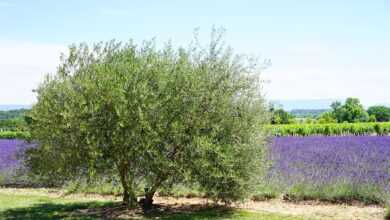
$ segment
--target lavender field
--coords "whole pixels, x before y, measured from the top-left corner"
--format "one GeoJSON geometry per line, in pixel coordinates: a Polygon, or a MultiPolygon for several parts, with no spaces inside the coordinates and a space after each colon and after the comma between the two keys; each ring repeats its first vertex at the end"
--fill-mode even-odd
{"type": "Polygon", "coordinates": [[[15,171],[20,167],[21,163],[18,158],[19,153],[22,153],[24,149],[26,149],[29,145],[23,141],[22,140],[10,139],[0,139],[0,184],[9,183],[13,178],[15,174],[15,171]]]}
{"type": "Polygon", "coordinates": [[[287,182],[297,182],[304,181],[316,184],[331,183],[337,181],[341,181],[359,184],[376,184],[388,189],[390,181],[390,136],[336,136],[330,137],[316,136],[310,137],[279,137],[274,139],[272,143],[272,158],[274,162],[271,175],[275,175],[287,182]]]}
{"type": "MultiPolygon", "coordinates": [[[[289,187],[299,184],[304,184],[314,186],[321,186],[339,184],[348,184],[354,186],[373,186],[378,189],[383,193],[388,195],[390,191],[390,136],[312,136],[310,137],[279,137],[273,138],[270,145],[271,149],[270,155],[272,163],[267,179],[273,183],[289,187]]],[[[16,155],[28,146],[25,142],[18,140],[12,140],[0,139],[0,174],[3,180],[9,180],[9,175],[13,173],[20,163],[17,159],[16,155]]]]}
{"type": "Polygon", "coordinates": [[[266,179],[272,183],[284,187],[284,189],[299,186],[305,186],[300,191],[310,190],[314,189],[315,193],[324,193],[325,188],[335,190],[340,185],[347,186],[348,189],[342,189],[345,191],[363,191],[381,198],[381,202],[389,199],[390,187],[390,136],[322,136],[294,137],[290,137],[277,137],[272,139],[271,144],[271,156],[273,163],[266,179]]]}

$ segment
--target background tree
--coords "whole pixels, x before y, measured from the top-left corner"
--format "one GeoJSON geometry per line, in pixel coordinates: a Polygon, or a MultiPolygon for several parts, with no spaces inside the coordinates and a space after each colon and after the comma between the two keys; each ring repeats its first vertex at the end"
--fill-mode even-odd
{"type": "Polygon", "coordinates": [[[326,113],[322,113],[318,118],[318,123],[324,124],[327,123],[337,123],[337,119],[334,116],[333,112],[324,112],[326,113]]]}
{"type": "Polygon", "coordinates": [[[275,109],[272,107],[270,108],[271,120],[271,124],[287,124],[294,123],[294,121],[295,117],[293,115],[286,111],[281,108],[277,109],[275,109]]]}
{"type": "Polygon", "coordinates": [[[332,103],[331,107],[332,109],[332,115],[333,113],[335,119],[340,123],[345,122],[365,122],[369,120],[369,117],[363,106],[357,98],[347,98],[347,99],[344,104],[339,103],[341,102],[336,102],[332,103]]]}
{"type": "Polygon", "coordinates": [[[9,110],[1,111],[0,109],[0,120],[15,119],[22,119],[24,116],[29,110],[27,109],[18,109],[14,110],[9,110]]]}
{"type": "Polygon", "coordinates": [[[123,188],[123,202],[128,205],[136,205],[136,190],[141,186],[145,185],[143,204],[147,208],[152,204],[154,194],[159,188],[186,181],[196,183],[213,198],[227,202],[243,198],[254,188],[263,170],[265,159],[265,132],[262,126],[267,123],[267,113],[261,93],[261,87],[258,72],[258,63],[254,60],[233,54],[230,48],[223,47],[222,35],[214,29],[209,47],[202,47],[197,40],[186,49],[180,48],[176,50],[169,43],[162,49],[156,49],[154,42],[146,42],[140,46],[130,43],[124,44],[112,42],[96,45],[91,49],[86,45],[74,46],[70,47],[69,55],[64,58],[55,75],[47,78],[37,90],[38,101],[31,110],[29,123],[32,138],[39,145],[28,153],[27,163],[33,172],[42,176],[50,176],[61,182],[80,176],[97,176],[101,175],[118,176],[123,188]]]}
{"type": "Polygon", "coordinates": [[[24,119],[25,114],[29,111],[26,109],[17,109],[19,110],[14,110],[0,111],[0,131],[24,131],[26,128],[26,122],[24,119]]]}
{"type": "Polygon", "coordinates": [[[389,108],[385,106],[373,106],[369,108],[368,109],[367,111],[369,115],[375,117],[376,121],[381,122],[385,122],[390,121],[390,108],[389,108]]]}

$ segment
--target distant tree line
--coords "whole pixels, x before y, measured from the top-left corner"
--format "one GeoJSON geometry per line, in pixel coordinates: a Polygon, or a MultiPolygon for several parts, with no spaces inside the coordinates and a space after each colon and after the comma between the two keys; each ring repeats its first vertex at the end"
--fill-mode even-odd
{"type": "MultiPolygon", "coordinates": [[[[342,123],[346,122],[350,123],[359,122],[390,122],[390,107],[378,105],[376,106],[371,106],[366,111],[358,98],[347,98],[344,103],[337,101],[332,103],[329,110],[325,109],[297,109],[289,111],[270,105],[269,112],[271,113],[270,124],[284,124],[307,123],[309,124],[314,123],[319,123],[323,124],[328,123],[342,123]]],[[[27,109],[18,109],[16,110],[0,111],[0,131],[21,131],[25,130],[26,120],[28,121],[28,117],[25,115],[31,110],[27,109]]]]}
{"type": "Polygon", "coordinates": [[[28,109],[15,109],[17,110],[12,110],[0,111],[0,120],[5,120],[19,118],[23,118],[25,114],[25,113],[29,111],[28,109]]]}
{"type": "Polygon", "coordinates": [[[30,111],[27,109],[16,109],[18,110],[14,110],[0,111],[0,131],[21,131],[25,130],[26,126],[26,121],[25,119],[26,113],[30,111]]]}
{"type": "Polygon", "coordinates": [[[375,120],[379,122],[383,122],[390,121],[390,109],[389,107],[381,106],[371,106],[367,111],[370,117],[375,117],[375,120]]]}
{"type": "Polygon", "coordinates": [[[289,113],[296,117],[301,118],[315,118],[324,113],[329,111],[329,109],[292,109],[289,113]]]}
{"type": "Polygon", "coordinates": [[[331,104],[331,109],[322,113],[316,117],[307,117],[302,118],[298,117],[292,112],[288,112],[281,108],[278,109],[271,105],[269,109],[271,116],[271,124],[283,124],[306,123],[345,123],[368,122],[390,122],[390,108],[385,106],[371,106],[366,111],[358,98],[347,98],[344,103],[337,101],[331,104]]]}

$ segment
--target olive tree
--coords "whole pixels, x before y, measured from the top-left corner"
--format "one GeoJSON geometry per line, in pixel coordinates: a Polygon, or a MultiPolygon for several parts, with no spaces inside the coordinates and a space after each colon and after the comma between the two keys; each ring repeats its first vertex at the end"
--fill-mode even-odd
{"type": "Polygon", "coordinates": [[[70,47],[69,54],[64,56],[56,74],[48,76],[36,91],[38,100],[31,110],[29,126],[32,138],[38,146],[28,152],[27,163],[35,174],[52,177],[57,181],[65,181],[79,176],[104,175],[119,176],[123,190],[123,202],[130,206],[137,205],[136,189],[141,185],[146,185],[144,194],[143,205],[150,208],[155,192],[161,188],[185,181],[196,183],[214,199],[229,202],[244,198],[253,188],[258,181],[265,164],[265,132],[264,125],[267,121],[267,113],[261,91],[261,81],[259,77],[259,64],[256,60],[234,54],[230,48],[224,47],[220,32],[214,30],[209,44],[204,47],[196,39],[186,48],[174,48],[169,42],[163,47],[158,48],[153,41],[145,42],[139,46],[132,42],[124,43],[111,42],[96,44],[91,48],[84,44],[70,47]]]}

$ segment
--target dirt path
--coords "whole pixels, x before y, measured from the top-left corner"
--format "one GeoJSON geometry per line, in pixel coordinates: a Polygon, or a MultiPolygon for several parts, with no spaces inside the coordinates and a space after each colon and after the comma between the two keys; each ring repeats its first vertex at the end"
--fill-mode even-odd
{"type": "MultiPolygon", "coordinates": [[[[286,202],[280,199],[275,199],[275,200],[260,202],[247,202],[243,204],[236,204],[234,207],[252,211],[255,212],[264,212],[284,214],[289,215],[302,216],[306,219],[321,220],[384,220],[384,208],[376,206],[342,205],[315,203],[296,203],[286,202]]],[[[86,200],[102,200],[119,201],[120,197],[108,196],[103,196],[95,194],[73,194],[65,196],[60,190],[36,189],[20,189],[0,188],[0,193],[44,196],[57,197],[82,198],[86,200]]],[[[212,205],[214,203],[210,200],[199,198],[185,198],[163,197],[156,197],[154,203],[175,208],[186,206],[212,205]]]]}
{"type": "MultiPolygon", "coordinates": [[[[290,215],[303,216],[308,219],[319,220],[384,220],[384,210],[382,207],[374,206],[341,205],[327,204],[305,204],[301,203],[297,204],[295,203],[285,202],[279,199],[261,202],[250,202],[235,205],[235,207],[256,212],[257,211],[275,213],[290,215]]],[[[174,206],[190,205],[203,204],[207,204],[209,201],[205,199],[191,198],[178,198],[160,197],[155,199],[156,203],[174,206]]]]}
{"type": "Polygon", "coordinates": [[[263,211],[286,214],[293,215],[307,216],[311,219],[328,220],[328,219],[341,220],[384,220],[384,210],[382,207],[372,206],[358,206],[344,205],[322,204],[297,204],[286,202],[279,200],[272,200],[274,201],[260,202],[250,202],[243,205],[243,208],[252,210],[257,211],[263,211]]]}

